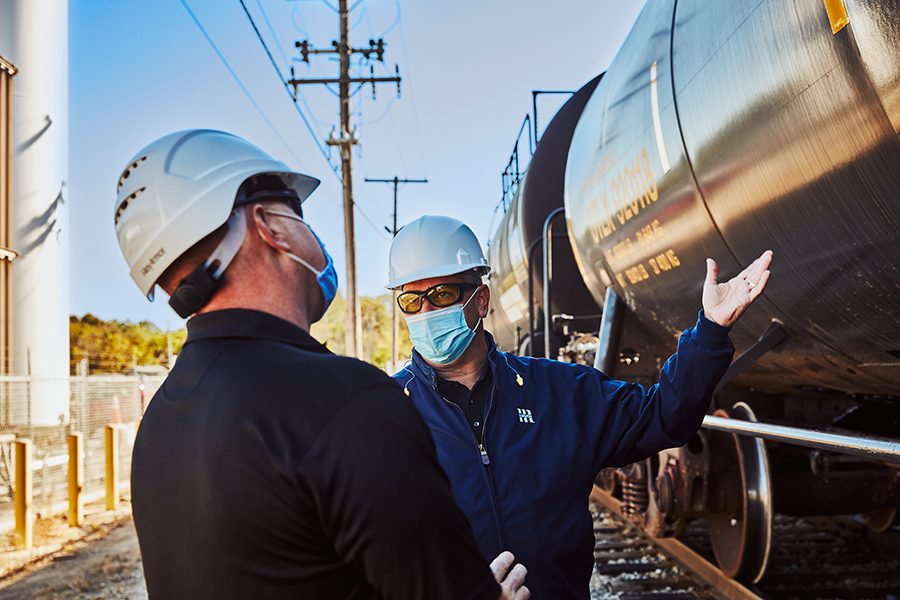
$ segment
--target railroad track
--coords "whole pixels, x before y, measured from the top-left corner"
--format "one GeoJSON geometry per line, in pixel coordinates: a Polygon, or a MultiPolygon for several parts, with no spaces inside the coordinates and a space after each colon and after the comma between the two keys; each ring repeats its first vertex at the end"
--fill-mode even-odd
{"type": "Polygon", "coordinates": [[[608,512],[595,506],[595,570],[591,583],[592,598],[597,600],[612,598],[623,600],[632,600],[640,598],[652,598],[656,600],[687,600],[716,597],[702,582],[692,577],[648,540],[608,512]]]}
{"type": "Polygon", "coordinates": [[[758,585],[744,585],[725,576],[712,561],[712,553],[702,520],[694,522],[681,538],[651,538],[625,521],[620,511],[619,501],[596,488],[591,496],[594,519],[596,568],[591,587],[593,598],[615,598],[623,600],[686,600],[698,598],[726,600],[849,599],[900,600],[900,542],[895,534],[872,535],[862,524],[843,519],[776,517],[773,546],[766,575],[758,585]]]}

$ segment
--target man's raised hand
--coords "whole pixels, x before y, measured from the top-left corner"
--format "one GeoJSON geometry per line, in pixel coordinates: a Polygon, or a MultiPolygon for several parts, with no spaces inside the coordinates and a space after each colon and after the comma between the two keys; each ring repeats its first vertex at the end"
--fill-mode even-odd
{"type": "Polygon", "coordinates": [[[714,259],[707,258],[707,273],[703,288],[702,301],[705,316],[717,324],[724,326],[731,326],[743,313],[746,309],[763,291],[770,275],[768,268],[773,256],[772,250],[767,250],[736,276],[727,282],[723,283],[717,283],[718,267],[714,259]]]}

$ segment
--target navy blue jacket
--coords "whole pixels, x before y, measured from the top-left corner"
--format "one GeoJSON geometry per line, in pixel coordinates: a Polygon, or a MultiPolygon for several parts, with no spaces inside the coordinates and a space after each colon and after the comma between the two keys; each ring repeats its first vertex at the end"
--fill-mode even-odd
{"type": "Polygon", "coordinates": [[[414,351],[410,365],[393,377],[403,386],[431,430],[440,462],[450,479],[454,498],[467,516],[484,558],[491,560],[506,549],[528,568],[527,584],[535,600],[588,599],[593,562],[594,537],[588,499],[596,473],[603,467],[623,465],[649,456],[665,448],[681,446],[699,429],[714,389],[734,355],[727,330],[701,316],[694,328],[681,333],[676,353],[666,361],[658,383],[646,390],[640,385],[615,380],[589,366],[518,356],[497,350],[491,336],[486,333],[494,385],[484,416],[484,446],[480,448],[462,411],[439,394],[434,370],[414,351]]]}

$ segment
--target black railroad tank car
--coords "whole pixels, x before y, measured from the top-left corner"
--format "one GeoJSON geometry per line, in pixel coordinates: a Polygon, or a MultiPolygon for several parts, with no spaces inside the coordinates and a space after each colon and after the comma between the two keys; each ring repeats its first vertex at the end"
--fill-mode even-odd
{"type": "MultiPolygon", "coordinates": [[[[490,245],[495,313],[491,326],[503,347],[530,350],[522,341],[528,330],[527,250],[542,234],[537,225],[563,200],[571,254],[554,251],[553,313],[587,314],[602,306],[610,288],[626,306],[614,375],[651,384],[662,361],[674,350],[677,334],[697,317],[707,256],[718,259],[721,279],[729,278],[768,247],[776,253],[769,287],[731,332],[738,355],[759,348],[758,339],[775,326],[784,339],[745,362],[731,383],[717,392],[714,409],[720,415],[865,436],[900,438],[900,65],[900,4],[887,0],[730,0],[649,0],[590,99],[563,107],[579,114],[563,159],[559,147],[567,136],[543,137],[519,194],[490,245]],[[548,168],[545,153],[566,168],[562,182],[548,168]],[[574,284],[557,262],[578,268],[574,284]],[[570,301],[586,289],[594,302],[570,301]]],[[[753,580],[763,576],[771,543],[772,511],[790,514],[864,513],[874,530],[893,526],[900,503],[900,478],[895,464],[703,430],[690,445],[600,477],[604,488],[620,497],[634,520],[656,535],[677,534],[692,517],[706,518],[717,559],[729,575],[753,580]]],[[[536,252],[533,301],[540,305],[540,252],[536,252]]]]}
{"type": "MultiPolygon", "coordinates": [[[[598,76],[583,86],[567,100],[547,126],[529,164],[528,171],[521,180],[488,249],[488,258],[493,270],[489,280],[493,299],[487,325],[494,334],[499,345],[506,349],[534,355],[544,347],[541,336],[534,345],[529,338],[529,274],[534,297],[542,297],[543,265],[541,261],[541,244],[544,221],[552,211],[562,206],[567,153],[578,119],[602,76],[598,76]]],[[[599,310],[579,271],[564,227],[558,224],[555,229],[552,271],[556,288],[566,291],[553,299],[553,314],[597,315],[599,310]]],[[[540,307],[531,306],[531,310],[539,315],[540,307]]]]}

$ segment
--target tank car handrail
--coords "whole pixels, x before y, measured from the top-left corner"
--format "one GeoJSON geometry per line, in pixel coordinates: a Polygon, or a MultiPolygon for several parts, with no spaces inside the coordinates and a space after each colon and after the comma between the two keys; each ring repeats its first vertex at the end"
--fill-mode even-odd
{"type": "Polygon", "coordinates": [[[741,435],[750,436],[823,450],[829,450],[839,453],[859,456],[873,460],[881,460],[900,465],[900,441],[866,436],[854,436],[809,429],[729,418],[708,415],[704,418],[703,428],[741,435]]]}
{"type": "MultiPolygon", "coordinates": [[[[540,140],[538,122],[538,111],[537,98],[541,95],[574,95],[577,91],[569,90],[532,90],[532,94],[533,136],[534,144],[536,147],[540,140]]],[[[605,72],[600,75],[601,79],[605,72]]]]}
{"type": "Polygon", "coordinates": [[[534,258],[535,251],[542,243],[542,238],[537,238],[532,241],[528,251],[528,271],[529,321],[529,343],[530,355],[535,356],[535,351],[534,344],[536,327],[535,322],[534,306],[535,302],[534,293],[534,281],[533,272],[535,263],[534,258]]]}
{"type": "Polygon", "coordinates": [[[528,158],[529,162],[534,153],[535,147],[535,143],[533,138],[531,125],[532,121],[531,115],[526,113],[518,131],[513,148],[506,166],[501,174],[502,188],[501,204],[505,213],[508,208],[508,201],[511,196],[515,196],[518,186],[527,167],[527,164],[524,168],[520,165],[519,156],[519,145],[524,131],[528,135],[529,153],[528,158]]]}
{"type": "Polygon", "coordinates": [[[544,305],[543,309],[544,315],[544,354],[545,358],[552,358],[550,352],[551,342],[550,338],[552,325],[551,312],[551,292],[550,287],[552,279],[551,273],[552,249],[551,231],[553,221],[561,215],[565,216],[565,207],[559,207],[551,212],[546,218],[543,225],[543,233],[542,237],[543,245],[543,297],[544,305]]]}

